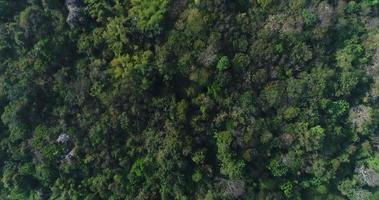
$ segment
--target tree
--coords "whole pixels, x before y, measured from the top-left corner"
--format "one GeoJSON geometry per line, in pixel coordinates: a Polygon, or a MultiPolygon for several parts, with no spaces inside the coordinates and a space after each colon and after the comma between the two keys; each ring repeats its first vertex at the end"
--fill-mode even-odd
{"type": "Polygon", "coordinates": [[[217,145],[217,157],[221,164],[220,169],[222,174],[224,174],[232,178],[237,178],[241,176],[242,176],[244,167],[245,167],[245,163],[241,160],[233,159],[233,154],[230,146],[233,140],[231,132],[227,131],[217,133],[216,137],[217,145]]]}
{"type": "Polygon", "coordinates": [[[153,31],[154,32],[159,32],[160,30],[160,25],[167,11],[168,6],[170,1],[166,0],[162,0],[152,1],[154,2],[147,0],[131,0],[131,4],[132,6],[129,11],[130,15],[131,18],[136,22],[138,29],[139,29],[143,32],[153,31]]]}
{"type": "Polygon", "coordinates": [[[349,114],[349,119],[351,122],[356,131],[360,133],[363,133],[365,126],[366,125],[371,122],[372,119],[371,114],[371,108],[363,105],[359,105],[356,107],[354,107],[350,109],[349,114]]]}
{"type": "Polygon", "coordinates": [[[379,139],[377,135],[379,68],[377,17],[378,5],[377,0],[337,1],[209,0],[65,0],[0,0],[0,199],[138,199],[170,200],[215,199],[334,199],[377,199],[379,165],[378,156],[379,139]]]}
{"type": "Polygon", "coordinates": [[[230,62],[228,57],[227,56],[223,56],[223,58],[222,56],[218,62],[217,67],[217,69],[220,71],[224,71],[230,67],[230,62]]]}

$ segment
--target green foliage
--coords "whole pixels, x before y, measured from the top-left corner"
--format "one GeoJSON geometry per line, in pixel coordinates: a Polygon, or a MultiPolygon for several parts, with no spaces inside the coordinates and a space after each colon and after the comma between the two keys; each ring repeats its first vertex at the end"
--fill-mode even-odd
{"type": "Polygon", "coordinates": [[[63,1],[55,0],[0,0],[0,199],[9,200],[29,199],[86,200],[98,199],[209,200],[237,199],[246,200],[307,199],[311,200],[378,199],[377,179],[379,172],[378,143],[378,55],[377,0],[345,1],[317,1],[295,0],[284,1],[262,0],[213,1],[209,0],[116,0],[110,1],[94,0],[63,1]],[[81,23],[73,26],[71,16],[81,23]],[[60,136],[67,136],[66,141],[59,140],[60,136]]]}
{"type": "Polygon", "coordinates": [[[364,52],[364,48],[363,47],[359,42],[357,37],[353,37],[352,39],[345,41],[345,47],[337,52],[336,54],[336,58],[338,66],[339,66],[346,69],[346,68],[350,68],[355,64],[357,64],[357,62],[364,62],[364,57],[362,57],[364,52]]]}
{"type": "Polygon", "coordinates": [[[349,1],[349,3],[347,5],[346,11],[351,14],[354,13],[358,12],[359,10],[359,6],[360,6],[357,2],[353,1],[349,1]]]}
{"type": "Polygon", "coordinates": [[[295,9],[294,10],[302,8],[305,6],[306,6],[307,1],[305,0],[290,0],[289,3],[290,1],[290,5],[291,9],[295,9]]]}
{"type": "Polygon", "coordinates": [[[196,170],[192,176],[192,180],[195,182],[199,182],[200,180],[201,182],[202,176],[201,172],[197,170],[197,172],[196,170]]]}
{"type": "Polygon", "coordinates": [[[335,120],[339,119],[346,114],[349,108],[349,103],[343,100],[338,100],[340,101],[332,102],[330,103],[327,111],[331,116],[332,119],[335,120]]]}
{"type": "Polygon", "coordinates": [[[374,170],[378,172],[379,172],[379,154],[374,154],[376,155],[372,157],[367,160],[367,164],[369,168],[374,170]]]}
{"type": "Polygon", "coordinates": [[[268,167],[268,168],[271,172],[274,175],[272,176],[279,177],[285,175],[287,173],[288,169],[287,167],[283,165],[280,159],[281,158],[275,158],[277,159],[272,159],[269,164],[268,167]]]}
{"type": "Polygon", "coordinates": [[[294,118],[299,115],[300,110],[301,109],[293,107],[289,107],[285,109],[284,114],[284,119],[285,119],[289,120],[294,118]]]}
{"type": "Polygon", "coordinates": [[[283,184],[280,187],[280,188],[288,199],[290,197],[293,195],[293,184],[291,182],[287,182],[283,184]]]}
{"type": "Polygon", "coordinates": [[[257,1],[262,7],[266,7],[273,2],[271,1],[273,0],[257,0],[257,1]]]}
{"type": "Polygon", "coordinates": [[[129,10],[130,16],[136,23],[138,28],[142,31],[148,31],[152,30],[155,31],[159,31],[160,25],[167,11],[167,8],[169,4],[169,0],[156,0],[152,1],[148,0],[131,0],[131,4],[132,6],[129,10]]]}
{"type": "Polygon", "coordinates": [[[284,49],[283,45],[284,44],[280,43],[276,45],[275,44],[275,49],[276,53],[281,54],[283,53],[284,49]]]}
{"type": "Polygon", "coordinates": [[[199,9],[195,8],[191,9],[188,9],[187,12],[187,17],[185,27],[186,27],[186,31],[193,34],[197,34],[201,32],[204,29],[207,22],[207,19],[205,18],[204,17],[199,9]]]}
{"type": "Polygon", "coordinates": [[[308,27],[313,25],[316,22],[317,18],[315,14],[310,11],[306,9],[305,8],[302,12],[302,18],[303,16],[305,26],[309,26],[308,27]]]}
{"type": "Polygon", "coordinates": [[[243,175],[243,171],[245,166],[245,164],[242,160],[238,160],[233,158],[233,153],[231,147],[232,142],[233,140],[231,132],[227,131],[217,133],[216,137],[217,143],[217,157],[218,159],[221,163],[221,173],[233,178],[239,177],[243,175]]]}
{"type": "Polygon", "coordinates": [[[264,106],[272,107],[278,107],[282,99],[282,92],[283,92],[281,83],[279,82],[271,82],[267,85],[266,85],[261,94],[261,96],[262,100],[267,104],[264,106]]]}
{"type": "Polygon", "coordinates": [[[139,177],[144,175],[146,159],[144,157],[143,159],[139,159],[134,162],[131,168],[131,170],[130,174],[134,175],[135,176],[139,177]]]}
{"type": "Polygon", "coordinates": [[[226,56],[222,56],[224,57],[221,57],[217,64],[217,69],[220,71],[224,71],[230,67],[230,62],[228,57],[226,56]]]}
{"type": "Polygon", "coordinates": [[[129,44],[128,35],[131,31],[126,27],[124,25],[126,22],[125,18],[120,17],[116,17],[108,22],[106,29],[103,34],[103,36],[107,43],[109,47],[113,50],[116,55],[121,55],[125,47],[125,46],[129,44]]]}

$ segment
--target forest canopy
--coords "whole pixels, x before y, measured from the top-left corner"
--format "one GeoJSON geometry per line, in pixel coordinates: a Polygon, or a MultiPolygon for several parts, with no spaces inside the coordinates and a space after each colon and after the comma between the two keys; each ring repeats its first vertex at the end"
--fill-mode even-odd
{"type": "Polygon", "coordinates": [[[234,200],[379,200],[379,0],[64,0],[0,0],[0,200],[234,200]]]}

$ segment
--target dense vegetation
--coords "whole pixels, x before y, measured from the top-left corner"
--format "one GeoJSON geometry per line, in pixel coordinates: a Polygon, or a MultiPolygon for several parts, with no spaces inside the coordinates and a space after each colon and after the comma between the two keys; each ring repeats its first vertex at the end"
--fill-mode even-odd
{"type": "Polygon", "coordinates": [[[8,200],[94,200],[98,199],[113,200],[208,200],[231,199],[254,200],[379,200],[379,0],[116,0],[0,0],[0,199],[8,200]]]}

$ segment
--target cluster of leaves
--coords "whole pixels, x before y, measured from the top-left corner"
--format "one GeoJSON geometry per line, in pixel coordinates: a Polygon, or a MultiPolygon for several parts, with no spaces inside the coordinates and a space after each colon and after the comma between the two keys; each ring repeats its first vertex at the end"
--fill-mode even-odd
{"type": "Polygon", "coordinates": [[[60,0],[0,0],[0,199],[20,200],[25,199],[89,200],[96,199],[181,199],[209,200],[226,199],[262,200],[291,199],[347,199],[373,200],[379,198],[379,140],[377,124],[379,117],[378,95],[379,87],[379,31],[377,26],[379,7],[378,0],[333,1],[311,0],[276,1],[272,0],[93,0],[69,1],[76,4],[76,23],[69,26],[66,21],[68,13],[67,5],[60,0]]]}

